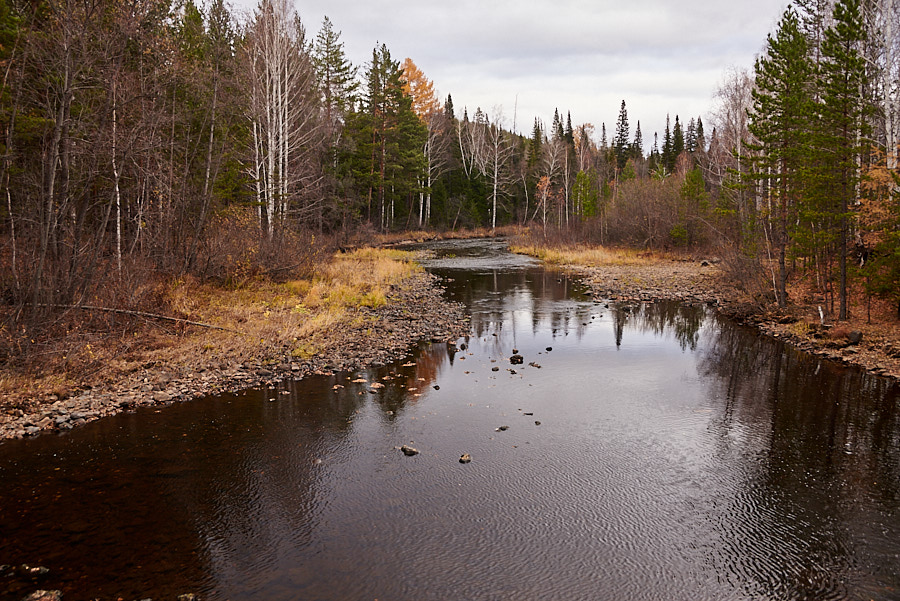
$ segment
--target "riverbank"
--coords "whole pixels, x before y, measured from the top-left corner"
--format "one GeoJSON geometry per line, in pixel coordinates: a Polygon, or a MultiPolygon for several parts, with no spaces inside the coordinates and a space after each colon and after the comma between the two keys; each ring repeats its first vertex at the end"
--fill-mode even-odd
{"type": "Polygon", "coordinates": [[[80,354],[93,364],[64,376],[52,371],[40,374],[0,373],[3,399],[0,403],[0,440],[33,436],[46,431],[65,431],[100,418],[146,406],[166,405],[218,393],[230,392],[333,371],[358,369],[402,358],[417,341],[455,341],[469,330],[463,306],[447,301],[437,279],[413,264],[408,252],[364,250],[338,256],[328,268],[328,277],[277,284],[261,283],[238,291],[200,286],[182,286],[170,293],[170,303],[203,327],[182,323],[183,330],[144,326],[123,337],[98,338],[93,344],[85,343],[80,354]]]}
{"type": "MultiPolygon", "coordinates": [[[[692,258],[675,259],[659,255],[629,251],[602,251],[580,248],[565,250],[551,250],[522,246],[514,250],[550,261],[579,276],[595,296],[623,302],[638,301],[673,300],[708,304],[724,315],[740,323],[755,327],[765,334],[782,340],[802,350],[842,364],[857,366],[871,373],[900,380],[900,324],[894,319],[889,306],[877,307],[871,319],[860,301],[854,308],[852,319],[837,323],[821,319],[818,304],[798,302],[783,311],[771,304],[762,304],[732,283],[716,259],[692,258]]],[[[810,297],[797,287],[790,297],[801,299],[810,297]]]]}

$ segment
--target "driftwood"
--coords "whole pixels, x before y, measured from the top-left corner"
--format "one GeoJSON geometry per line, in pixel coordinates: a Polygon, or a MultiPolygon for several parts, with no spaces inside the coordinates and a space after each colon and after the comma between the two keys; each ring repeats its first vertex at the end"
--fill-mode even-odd
{"type": "Polygon", "coordinates": [[[47,307],[56,308],[75,309],[87,311],[93,311],[104,312],[156,319],[186,324],[201,327],[231,332],[239,334],[243,334],[242,332],[228,328],[202,322],[195,321],[146,312],[108,307],[81,305],[40,305],[47,307]]]}

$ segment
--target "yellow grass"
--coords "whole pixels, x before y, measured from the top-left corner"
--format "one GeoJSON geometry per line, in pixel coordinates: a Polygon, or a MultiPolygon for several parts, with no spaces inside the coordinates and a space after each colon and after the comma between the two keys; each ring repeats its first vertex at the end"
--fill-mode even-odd
{"type": "Polygon", "coordinates": [[[445,240],[458,239],[471,239],[504,236],[508,237],[523,235],[528,229],[517,225],[506,225],[495,229],[487,228],[464,229],[440,232],[436,231],[421,230],[381,234],[376,237],[378,244],[394,244],[404,242],[420,242],[437,239],[445,240]]]}
{"type": "Polygon", "coordinates": [[[535,257],[549,264],[562,265],[595,266],[607,266],[611,265],[626,266],[634,266],[649,265],[660,261],[662,257],[644,251],[581,245],[557,248],[541,247],[533,245],[511,245],[511,251],[535,257]]]}
{"type": "Polygon", "coordinates": [[[287,354],[298,359],[306,359],[320,351],[334,332],[368,318],[355,310],[360,307],[378,307],[386,304],[392,286],[402,286],[405,280],[422,269],[412,261],[412,255],[403,251],[365,248],[348,253],[338,253],[311,278],[280,283],[267,280],[251,281],[235,290],[189,280],[172,281],[165,291],[169,307],[165,314],[179,314],[193,320],[224,328],[228,331],[188,326],[182,327],[165,322],[147,326],[123,337],[115,336],[95,340],[46,359],[44,374],[0,372],[0,395],[26,391],[41,394],[91,383],[119,381],[148,362],[191,369],[204,364],[250,360],[262,360],[287,354]]]}
{"type": "Polygon", "coordinates": [[[208,323],[238,331],[255,346],[256,339],[266,346],[272,343],[291,344],[301,340],[308,345],[309,339],[340,324],[359,307],[377,308],[386,304],[391,285],[398,285],[421,268],[411,262],[411,253],[394,250],[364,248],[345,254],[339,253],[312,278],[281,283],[267,282],[253,282],[238,290],[229,290],[208,286],[188,286],[172,290],[173,306],[208,323]]]}

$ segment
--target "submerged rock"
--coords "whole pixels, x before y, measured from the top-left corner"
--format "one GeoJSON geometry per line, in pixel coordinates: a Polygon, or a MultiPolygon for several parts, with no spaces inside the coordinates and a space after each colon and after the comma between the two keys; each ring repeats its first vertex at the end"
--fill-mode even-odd
{"type": "Polygon", "coordinates": [[[58,590],[38,590],[25,597],[24,597],[22,601],[61,601],[62,597],[62,592],[58,590]]]}

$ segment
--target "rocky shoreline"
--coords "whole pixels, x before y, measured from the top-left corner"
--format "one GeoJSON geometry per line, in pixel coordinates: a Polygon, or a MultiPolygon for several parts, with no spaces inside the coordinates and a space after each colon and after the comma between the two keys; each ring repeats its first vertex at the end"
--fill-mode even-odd
{"type": "MultiPolygon", "coordinates": [[[[468,334],[469,323],[463,306],[447,301],[436,276],[420,272],[392,290],[387,304],[377,309],[361,307],[346,326],[332,329],[320,352],[305,360],[296,360],[287,350],[270,357],[204,363],[196,358],[176,366],[151,362],[112,385],[88,386],[69,396],[52,395],[29,404],[24,408],[8,407],[0,413],[0,440],[28,437],[50,431],[63,432],[101,418],[137,408],[183,402],[213,394],[228,393],[336,371],[354,370],[403,358],[418,341],[450,342],[468,334]]],[[[847,328],[820,324],[815,306],[794,306],[788,311],[768,310],[750,302],[740,290],[727,284],[719,267],[712,261],[675,261],[636,265],[614,265],[598,267],[565,266],[589,288],[594,297],[620,302],[650,302],[664,300],[707,304],[725,316],[802,350],[848,366],[857,366],[873,374],[891,378],[900,384],[900,338],[897,331],[856,323],[847,328]]]]}
{"type": "Polygon", "coordinates": [[[230,361],[204,362],[199,358],[190,359],[182,365],[162,365],[150,362],[112,386],[87,387],[68,396],[53,395],[28,404],[26,408],[8,407],[0,415],[0,440],[28,437],[51,431],[63,432],[107,416],[143,407],[167,405],[196,399],[207,395],[233,392],[336,371],[354,370],[403,358],[415,344],[423,340],[437,342],[454,341],[468,333],[469,322],[462,305],[446,300],[436,276],[420,272],[392,290],[385,305],[376,309],[360,307],[351,322],[330,332],[323,349],[308,359],[302,361],[292,357],[288,349],[276,356],[230,361]]]}
{"type": "Polygon", "coordinates": [[[783,341],[799,349],[845,365],[858,367],[872,374],[889,378],[900,384],[900,338],[897,326],[889,329],[852,321],[847,327],[820,323],[817,306],[795,305],[783,311],[754,304],[737,288],[728,284],[721,271],[714,261],[690,261],[665,262],[648,265],[609,266],[599,267],[567,266],[591,291],[594,296],[621,302],[650,302],[664,300],[707,304],[724,316],[741,324],[756,328],[762,333],[783,341]]]}

